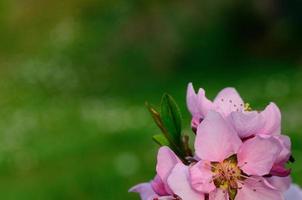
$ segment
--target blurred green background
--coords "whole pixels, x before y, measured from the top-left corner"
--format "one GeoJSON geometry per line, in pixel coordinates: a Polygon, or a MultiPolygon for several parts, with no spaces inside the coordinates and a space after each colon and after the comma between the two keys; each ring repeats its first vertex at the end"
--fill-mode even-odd
{"type": "Polygon", "coordinates": [[[157,146],[151,139],[152,135],[159,132],[144,106],[145,99],[157,105],[163,92],[167,92],[174,96],[182,109],[186,131],[190,131],[188,113],[185,106],[185,95],[187,83],[192,81],[196,87],[205,87],[208,97],[213,98],[222,87],[235,86],[244,98],[254,109],[261,109],[270,101],[276,102],[281,108],[283,115],[283,132],[292,137],[294,155],[297,161],[292,165],[294,181],[301,184],[302,160],[302,50],[301,46],[302,20],[302,1],[261,0],[231,1],[208,0],[199,1],[156,1],[114,0],[110,1],[94,0],[0,0],[0,197],[7,200],[100,199],[108,200],[126,199],[138,199],[137,194],[128,194],[127,190],[136,183],[150,180],[154,175],[157,146]]]}

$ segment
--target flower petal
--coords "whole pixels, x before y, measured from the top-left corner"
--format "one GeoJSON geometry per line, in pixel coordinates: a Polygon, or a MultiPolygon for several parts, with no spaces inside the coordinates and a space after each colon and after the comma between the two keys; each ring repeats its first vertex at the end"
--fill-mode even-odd
{"type": "Polygon", "coordinates": [[[192,166],[189,171],[190,172],[191,184],[194,189],[200,192],[206,193],[210,193],[212,191],[216,188],[213,181],[213,173],[211,172],[211,168],[210,163],[208,163],[205,161],[199,161],[199,162],[192,166]]]}
{"type": "Polygon", "coordinates": [[[238,159],[238,164],[245,173],[249,175],[256,175],[261,176],[265,175],[269,173],[277,157],[281,151],[281,146],[278,141],[274,137],[264,138],[257,136],[251,139],[250,139],[243,143],[243,144],[240,148],[237,155],[238,159]]]}
{"type": "Polygon", "coordinates": [[[260,130],[259,130],[258,134],[277,135],[280,134],[281,130],[281,114],[280,110],[275,103],[270,103],[265,109],[265,110],[260,113],[263,117],[265,122],[263,128],[260,130]]]}
{"type": "Polygon", "coordinates": [[[230,122],[232,123],[240,138],[246,138],[256,134],[263,126],[264,125],[264,121],[262,115],[255,111],[251,112],[232,112],[230,116],[230,122]]]}
{"type": "Polygon", "coordinates": [[[274,188],[280,191],[284,192],[288,190],[290,186],[292,181],[290,176],[285,177],[281,177],[274,176],[267,178],[266,177],[267,182],[274,188]]]}
{"type": "Polygon", "coordinates": [[[192,83],[189,83],[187,89],[187,94],[186,98],[187,104],[188,109],[192,115],[193,116],[200,115],[200,108],[199,110],[200,104],[199,106],[197,95],[193,87],[192,83]]]}
{"type": "Polygon", "coordinates": [[[265,183],[263,178],[253,177],[250,178],[245,180],[238,191],[237,195],[235,199],[238,200],[283,200],[283,196],[281,192],[270,187],[266,184],[265,183]]]}
{"type": "Polygon", "coordinates": [[[192,116],[192,117],[196,118],[195,121],[199,121],[204,118],[209,110],[213,108],[213,104],[210,100],[209,101],[205,95],[205,92],[203,88],[200,88],[197,94],[196,93],[191,82],[188,85],[187,92],[187,96],[186,98],[188,110],[189,110],[192,116]]]}
{"type": "Polygon", "coordinates": [[[202,120],[202,118],[197,116],[193,116],[191,122],[191,126],[194,133],[196,133],[198,127],[202,120]]]}
{"type": "Polygon", "coordinates": [[[302,191],[300,187],[294,184],[292,184],[289,189],[289,190],[285,192],[285,200],[301,200],[302,198],[302,191]]]}
{"type": "Polygon", "coordinates": [[[270,174],[274,176],[285,177],[289,175],[290,175],[291,171],[291,169],[287,169],[285,165],[285,163],[283,164],[274,164],[270,172],[270,174]]]}
{"type": "MultiPolygon", "coordinates": [[[[155,199],[162,200],[175,200],[175,197],[171,196],[162,196],[155,199]]],[[[151,200],[155,200],[153,199],[148,199],[151,200]]]]}
{"type": "Polygon", "coordinates": [[[190,184],[189,179],[189,171],[188,167],[181,163],[178,163],[174,168],[168,178],[168,182],[169,186],[173,192],[183,200],[204,200],[204,194],[198,192],[193,189],[190,184]]]}
{"type": "Polygon", "coordinates": [[[167,179],[170,174],[172,170],[175,166],[176,164],[181,162],[179,159],[169,147],[164,146],[159,149],[157,157],[157,161],[156,170],[158,175],[161,179],[163,182],[165,186],[165,190],[170,194],[171,194],[171,191],[167,183],[167,179]]]}
{"type": "Polygon", "coordinates": [[[287,169],[286,166],[287,163],[290,158],[291,154],[291,142],[289,137],[284,135],[274,135],[276,136],[271,136],[278,140],[282,148],[281,152],[280,153],[277,157],[275,162],[270,172],[270,174],[274,175],[275,176],[285,177],[289,175],[291,173],[291,169],[287,169]]]}
{"type": "Polygon", "coordinates": [[[229,196],[227,192],[221,189],[216,189],[216,190],[210,193],[209,196],[209,200],[228,200],[229,198],[229,196]]]}
{"type": "Polygon", "coordinates": [[[161,179],[157,174],[154,179],[154,180],[151,181],[151,185],[155,193],[161,196],[163,196],[168,195],[168,194],[165,188],[165,185],[161,179]]]}
{"type": "Polygon", "coordinates": [[[207,115],[208,111],[214,108],[214,104],[209,100],[207,98],[205,94],[205,90],[202,88],[200,88],[197,95],[198,99],[198,101],[200,104],[200,110],[203,118],[207,115]]]}
{"type": "Polygon", "coordinates": [[[150,183],[142,183],[140,184],[139,184],[133,187],[128,191],[130,192],[134,192],[139,193],[142,200],[149,200],[157,197],[157,195],[154,191],[150,183]]]}
{"type": "Polygon", "coordinates": [[[243,111],[244,109],[244,103],[242,99],[238,93],[235,88],[226,88],[219,92],[214,101],[214,105],[219,108],[219,109],[226,118],[231,112],[236,111],[243,111]]]}
{"type": "Polygon", "coordinates": [[[234,130],[225,120],[220,114],[214,111],[209,111],[206,117],[203,121],[199,126],[197,130],[197,134],[195,142],[195,148],[197,156],[201,159],[209,161],[215,161],[219,162],[232,155],[236,153],[238,149],[242,142],[241,141],[237,134],[234,130]]]}
{"type": "Polygon", "coordinates": [[[282,151],[280,153],[277,158],[276,163],[281,164],[285,164],[289,159],[291,155],[291,141],[289,137],[285,135],[278,135],[273,137],[276,138],[280,143],[282,147],[282,151]]]}

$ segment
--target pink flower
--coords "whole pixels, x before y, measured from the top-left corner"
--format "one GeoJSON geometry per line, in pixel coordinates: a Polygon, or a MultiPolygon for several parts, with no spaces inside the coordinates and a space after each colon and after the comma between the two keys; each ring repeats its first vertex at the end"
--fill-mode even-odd
{"type": "Polygon", "coordinates": [[[192,83],[189,83],[187,91],[187,106],[192,115],[192,126],[193,130],[196,130],[198,126],[210,110],[213,110],[220,113],[223,118],[230,124],[242,140],[246,140],[252,138],[256,135],[263,137],[273,137],[278,140],[282,147],[282,150],[275,162],[271,171],[271,174],[284,177],[288,176],[292,170],[285,168],[285,165],[288,161],[291,155],[291,144],[290,140],[287,136],[281,135],[281,114],[279,108],[274,103],[270,103],[262,112],[252,111],[247,104],[246,105],[238,93],[234,88],[226,88],[219,92],[214,101],[212,102],[206,98],[204,90],[201,87],[196,95],[192,83]]]}
{"type": "Polygon", "coordinates": [[[275,162],[282,151],[282,147],[279,141],[273,137],[268,137],[256,136],[243,142],[239,137],[236,131],[220,113],[213,111],[209,111],[202,123],[198,126],[195,144],[196,156],[201,160],[190,168],[190,174],[192,187],[197,191],[209,194],[209,200],[228,200],[230,196],[236,200],[248,200],[252,199],[271,200],[281,200],[284,198],[281,190],[268,182],[267,176],[270,172],[275,162]]]}
{"type": "Polygon", "coordinates": [[[192,116],[192,127],[194,131],[205,117],[210,110],[214,110],[218,112],[233,125],[238,134],[240,138],[247,138],[256,134],[261,134],[276,135],[280,134],[281,126],[281,114],[279,109],[274,103],[270,103],[263,112],[252,111],[248,104],[244,102],[238,93],[234,88],[226,88],[219,92],[213,102],[207,99],[204,89],[200,88],[197,94],[195,92],[192,83],[189,83],[187,91],[187,106],[192,116]]]}
{"type": "Polygon", "coordinates": [[[270,103],[264,110],[260,112],[252,110],[241,98],[234,88],[225,88],[218,94],[214,101],[208,100],[205,95],[205,91],[201,88],[196,94],[191,82],[188,87],[187,96],[187,100],[188,108],[192,115],[192,128],[196,132],[195,147],[195,157],[189,159],[182,157],[183,162],[186,160],[191,163],[188,167],[167,147],[161,147],[158,152],[156,169],[157,175],[149,182],[140,184],[130,189],[130,192],[136,192],[140,194],[142,200],[259,200],[257,199],[266,200],[296,200],[301,199],[301,190],[295,186],[291,186],[290,170],[285,168],[285,164],[290,160],[291,152],[291,143],[290,138],[281,134],[281,114],[279,109],[274,103],[270,103]]]}
{"type": "Polygon", "coordinates": [[[190,184],[189,179],[189,168],[183,164],[175,154],[167,147],[160,147],[157,158],[157,164],[156,168],[157,174],[152,182],[146,183],[142,183],[133,187],[128,191],[132,192],[136,192],[140,194],[142,200],[180,200],[178,199],[187,200],[204,200],[204,195],[193,190],[190,184]]]}

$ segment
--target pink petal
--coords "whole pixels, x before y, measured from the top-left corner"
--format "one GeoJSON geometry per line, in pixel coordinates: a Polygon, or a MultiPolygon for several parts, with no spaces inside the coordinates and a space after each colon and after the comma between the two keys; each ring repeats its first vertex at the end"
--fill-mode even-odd
{"type": "Polygon", "coordinates": [[[164,146],[159,149],[157,157],[157,161],[156,170],[158,175],[161,179],[163,182],[165,186],[165,190],[170,194],[171,194],[171,191],[167,184],[167,179],[175,165],[178,163],[182,163],[181,162],[179,159],[169,147],[164,146]]]}
{"type": "Polygon", "coordinates": [[[168,179],[168,182],[169,186],[173,192],[183,200],[204,200],[204,196],[203,194],[196,191],[191,187],[189,180],[189,171],[188,167],[181,163],[178,163],[174,168],[171,173],[168,179]]]}
{"type": "Polygon", "coordinates": [[[280,143],[282,147],[282,150],[278,156],[276,161],[274,162],[280,164],[285,164],[289,159],[291,155],[291,141],[289,137],[284,135],[278,135],[273,137],[276,138],[280,143]]]}
{"type": "Polygon", "coordinates": [[[290,190],[286,191],[285,196],[285,200],[301,200],[302,198],[302,191],[300,187],[294,184],[292,184],[289,189],[290,190]]]}
{"type": "Polygon", "coordinates": [[[285,164],[274,164],[270,172],[270,174],[275,176],[284,177],[289,176],[291,173],[291,169],[287,169],[285,166],[285,164]]]}
{"type": "Polygon", "coordinates": [[[205,93],[204,89],[200,88],[197,94],[196,93],[191,82],[188,85],[187,92],[187,96],[186,98],[188,110],[189,110],[193,118],[192,123],[192,127],[196,129],[200,122],[200,120],[204,118],[209,110],[213,108],[213,104],[210,100],[209,101],[205,95],[205,93]]]}
{"type": "Polygon", "coordinates": [[[283,196],[281,192],[270,187],[266,184],[262,178],[254,177],[249,177],[251,178],[244,180],[244,184],[240,185],[241,189],[238,189],[238,191],[237,195],[235,199],[238,200],[283,200],[283,196]]]}
{"type": "Polygon", "coordinates": [[[193,87],[192,83],[189,83],[188,86],[187,90],[187,94],[186,98],[187,104],[188,109],[192,115],[193,116],[201,115],[200,108],[200,104],[199,104],[197,95],[193,87]]]}
{"type": "Polygon", "coordinates": [[[229,197],[228,193],[224,190],[220,189],[216,189],[216,190],[210,193],[209,196],[209,200],[228,200],[229,198],[229,197]]]}
{"type": "Polygon", "coordinates": [[[281,177],[273,176],[269,178],[266,178],[267,182],[274,188],[280,191],[284,192],[288,190],[292,181],[290,176],[285,177],[281,177]]]}
{"type": "Polygon", "coordinates": [[[231,112],[238,111],[243,111],[244,109],[244,103],[237,91],[233,88],[226,88],[219,92],[219,93],[215,99],[214,101],[214,105],[217,107],[218,107],[225,117],[229,115],[231,112]]]}
{"type": "Polygon", "coordinates": [[[205,94],[205,92],[203,88],[200,88],[197,95],[198,97],[198,101],[200,104],[200,110],[203,117],[203,118],[207,115],[208,111],[214,109],[214,104],[209,100],[207,98],[205,94]]]}
{"type": "Polygon", "coordinates": [[[190,172],[191,184],[194,189],[200,192],[206,193],[210,193],[212,191],[216,188],[213,181],[213,172],[212,174],[210,163],[209,163],[205,161],[199,161],[199,162],[192,166],[189,171],[190,172]]]}
{"type": "MultiPolygon", "coordinates": [[[[175,197],[171,196],[164,196],[160,197],[156,198],[156,199],[161,200],[175,200],[175,197]]],[[[151,200],[155,200],[153,199],[148,199],[151,200]]]]}
{"type": "Polygon", "coordinates": [[[155,193],[161,196],[163,196],[168,195],[168,194],[165,188],[166,187],[162,180],[161,179],[157,174],[154,179],[154,180],[151,181],[151,185],[155,193]]]}
{"type": "Polygon", "coordinates": [[[193,116],[191,122],[191,126],[194,133],[196,133],[198,127],[202,120],[202,118],[198,116],[193,116]]]}
{"type": "Polygon", "coordinates": [[[264,121],[264,127],[257,133],[259,134],[276,135],[280,134],[281,130],[281,114],[280,110],[275,103],[270,103],[265,109],[265,110],[261,112],[262,117],[263,115],[264,121]]]}
{"type": "Polygon", "coordinates": [[[274,175],[275,176],[285,177],[291,174],[291,169],[287,169],[286,166],[287,163],[291,155],[291,142],[289,137],[284,135],[274,135],[276,136],[271,136],[278,140],[282,148],[281,152],[280,153],[277,157],[275,162],[270,172],[270,174],[274,175]]]}
{"type": "Polygon", "coordinates": [[[237,155],[238,159],[238,164],[245,173],[249,175],[256,175],[261,176],[265,175],[269,173],[275,161],[281,150],[281,147],[279,143],[275,138],[271,137],[267,138],[263,138],[259,136],[257,136],[251,139],[250,139],[243,143],[243,144],[240,148],[237,155]]]}
{"type": "Polygon", "coordinates": [[[234,130],[225,120],[220,114],[214,111],[209,111],[206,117],[200,125],[199,125],[195,142],[195,148],[197,156],[201,159],[209,161],[215,161],[219,162],[236,153],[238,149],[242,142],[241,141],[237,134],[234,130]]]}
{"type": "Polygon", "coordinates": [[[128,191],[130,192],[134,192],[139,193],[142,200],[149,200],[157,197],[157,195],[154,191],[150,183],[142,183],[140,184],[139,184],[133,187],[128,191]]]}
{"type": "Polygon", "coordinates": [[[263,127],[264,123],[263,117],[258,112],[254,111],[252,112],[232,112],[230,116],[230,122],[232,123],[240,138],[246,138],[251,136],[255,134],[263,127]]]}

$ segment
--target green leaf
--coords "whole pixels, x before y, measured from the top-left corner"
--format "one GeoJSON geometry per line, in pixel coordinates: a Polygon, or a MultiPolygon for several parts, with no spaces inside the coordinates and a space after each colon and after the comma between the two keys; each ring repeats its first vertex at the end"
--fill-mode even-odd
{"type": "Polygon", "coordinates": [[[157,136],[153,137],[153,140],[157,143],[161,145],[168,145],[179,157],[185,161],[185,156],[186,156],[181,139],[181,118],[179,109],[174,100],[169,96],[165,97],[165,95],[164,95],[162,100],[161,107],[161,113],[160,113],[152,106],[150,104],[146,102],[146,106],[151,114],[153,119],[157,125],[161,130],[163,134],[163,136],[157,136]],[[175,112],[178,113],[176,117],[180,123],[178,123],[178,129],[174,129],[178,131],[173,131],[173,127],[169,126],[170,122],[169,121],[173,122],[175,117],[175,112]],[[163,115],[166,119],[164,122],[163,115]],[[171,110],[169,107],[172,107],[172,112],[171,110]],[[173,114],[168,114],[171,113],[173,114]]]}
{"type": "Polygon", "coordinates": [[[157,134],[159,135],[154,135],[153,138],[154,141],[161,146],[170,146],[169,142],[165,136],[161,134],[157,134]]]}
{"type": "Polygon", "coordinates": [[[160,115],[158,111],[152,106],[147,102],[145,104],[149,111],[153,119],[156,124],[161,130],[164,134],[167,134],[167,131],[164,126],[160,115]]]}
{"type": "Polygon", "coordinates": [[[171,96],[167,94],[164,94],[162,98],[161,105],[160,118],[161,116],[162,123],[167,130],[174,142],[177,145],[181,143],[181,137],[182,123],[182,119],[179,107],[171,96]]]}

